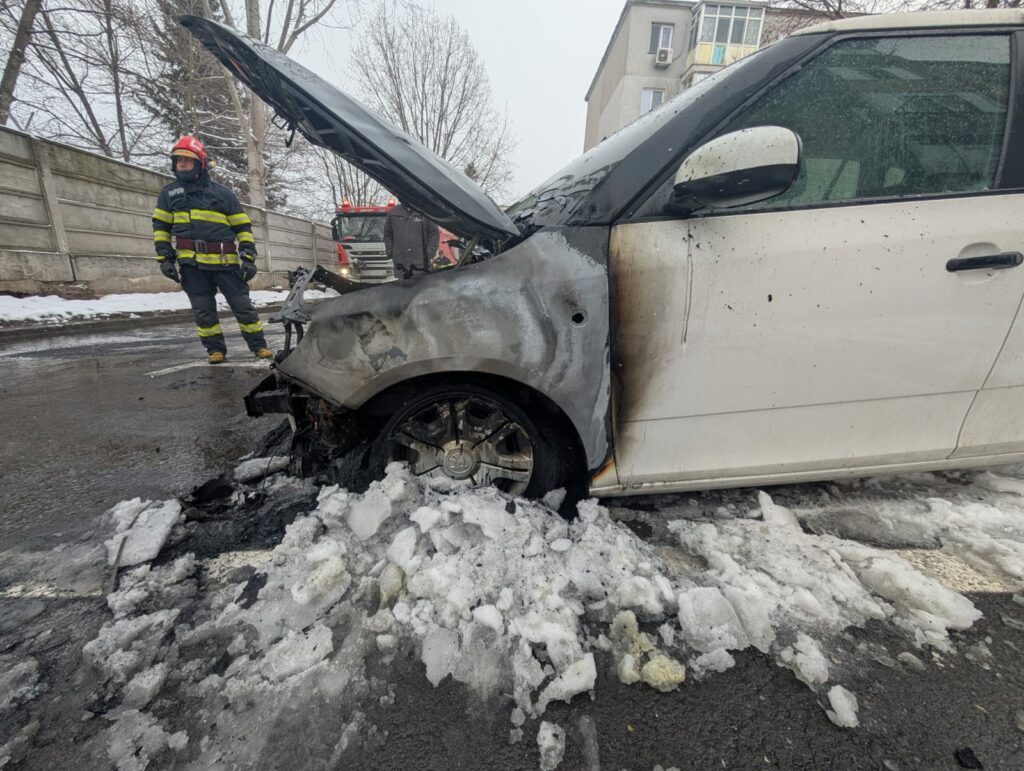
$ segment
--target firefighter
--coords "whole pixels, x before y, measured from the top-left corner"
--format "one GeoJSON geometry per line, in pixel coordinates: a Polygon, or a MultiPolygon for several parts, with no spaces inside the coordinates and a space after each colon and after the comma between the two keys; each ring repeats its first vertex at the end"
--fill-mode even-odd
{"type": "Polygon", "coordinates": [[[193,311],[199,337],[208,355],[209,364],[225,362],[226,343],[218,318],[215,294],[218,290],[223,294],[236,318],[245,341],[257,358],[266,359],[274,356],[267,346],[261,322],[249,296],[248,282],[257,274],[255,244],[251,229],[251,221],[232,192],[209,177],[206,151],[202,143],[194,136],[182,136],[171,149],[171,166],[176,179],[161,190],[152,217],[156,253],[160,269],[164,276],[180,284],[188,296],[193,311]]]}

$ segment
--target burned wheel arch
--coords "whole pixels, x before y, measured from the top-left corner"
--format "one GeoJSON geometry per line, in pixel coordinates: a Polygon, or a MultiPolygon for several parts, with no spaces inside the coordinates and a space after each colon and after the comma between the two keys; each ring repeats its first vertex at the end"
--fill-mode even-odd
{"type": "Polygon", "coordinates": [[[318,304],[310,313],[311,324],[301,344],[277,365],[281,377],[340,407],[359,412],[387,402],[389,395],[425,382],[483,380],[507,389],[517,383],[523,394],[554,406],[575,431],[588,469],[598,469],[610,454],[609,414],[610,394],[607,255],[608,228],[582,228],[541,231],[496,259],[408,281],[375,286],[318,304]]]}

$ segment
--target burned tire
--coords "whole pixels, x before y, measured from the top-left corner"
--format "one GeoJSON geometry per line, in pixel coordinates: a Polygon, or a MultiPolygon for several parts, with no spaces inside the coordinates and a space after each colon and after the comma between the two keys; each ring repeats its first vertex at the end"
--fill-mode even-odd
{"type": "Polygon", "coordinates": [[[382,476],[386,465],[393,461],[406,461],[417,476],[467,480],[474,486],[493,485],[510,494],[538,498],[555,488],[574,490],[580,486],[577,473],[579,462],[574,440],[562,425],[541,410],[526,411],[515,402],[494,390],[474,385],[457,386],[439,385],[428,389],[405,401],[386,422],[372,444],[369,459],[375,476],[382,476]]]}

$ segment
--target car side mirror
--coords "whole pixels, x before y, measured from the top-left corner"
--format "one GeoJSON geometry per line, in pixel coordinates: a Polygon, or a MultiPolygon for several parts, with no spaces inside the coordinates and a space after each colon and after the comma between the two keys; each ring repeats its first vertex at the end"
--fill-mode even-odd
{"type": "Polygon", "coordinates": [[[789,129],[777,126],[762,126],[735,131],[716,138],[699,147],[684,159],[676,175],[672,198],[672,209],[688,213],[705,208],[731,208],[765,200],[785,192],[793,183],[799,171],[801,155],[801,143],[797,134],[789,129]]]}
{"type": "Polygon", "coordinates": [[[332,239],[336,242],[340,241],[339,234],[338,225],[337,220],[332,220],[331,227],[332,239]]]}

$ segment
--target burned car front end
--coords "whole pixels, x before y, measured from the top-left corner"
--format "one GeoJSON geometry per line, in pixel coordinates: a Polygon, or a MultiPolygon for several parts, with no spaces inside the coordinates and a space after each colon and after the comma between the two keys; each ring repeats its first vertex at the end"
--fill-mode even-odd
{"type": "Polygon", "coordinates": [[[354,416],[363,408],[398,386],[470,377],[487,379],[529,389],[552,401],[568,418],[580,439],[589,467],[596,468],[606,459],[609,441],[607,420],[610,392],[608,353],[607,230],[601,227],[541,231],[495,259],[414,279],[350,291],[342,278],[334,286],[347,292],[312,306],[302,303],[303,286],[315,277],[311,271],[294,287],[280,318],[286,326],[286,346],[276,365],[276,373],[246,398],[250,413],[289,412],[300,428],[312,419],[311,404],[322,415],[324,401],[335,408],[337,416],[354,416]]]}

